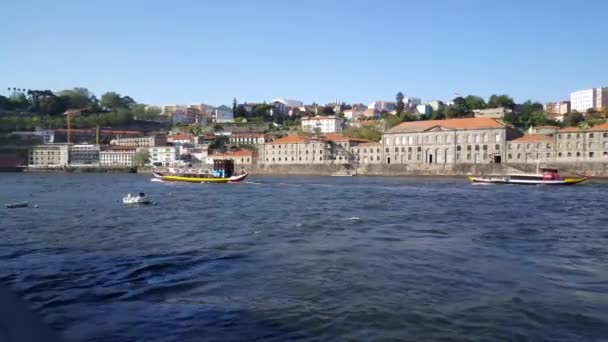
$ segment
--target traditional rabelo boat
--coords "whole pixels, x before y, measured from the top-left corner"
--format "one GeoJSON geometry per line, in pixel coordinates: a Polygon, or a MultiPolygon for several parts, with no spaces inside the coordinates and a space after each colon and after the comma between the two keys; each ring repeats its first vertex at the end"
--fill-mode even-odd
{"type": "Polygon", "coordinates": [[[535,174],[524,174],[526,173],[518,174],[499,175],[477,176],[468,176],[468,179],[474,184],[506,184],[529,185],[574,185],[586,181],[589,177],[583,176],[576,178],[562,178],[557,169],[551,168],[541,168],[540,171],[535,174]]]}
{"type": "Polygon", "coordinates": [[[209,183],[231,183],[243,181],[248,175],[248,173],[243,171],[240,175],[234,175],[234,162],[230,159],[226,159],[224,160],[214,160],[213,168],[211,170],[207,169],[200,169],[190,168],[186,169],[170,168],[167,171],[153,170],[154,176],[158,179],[169,182],[209,183]]]}

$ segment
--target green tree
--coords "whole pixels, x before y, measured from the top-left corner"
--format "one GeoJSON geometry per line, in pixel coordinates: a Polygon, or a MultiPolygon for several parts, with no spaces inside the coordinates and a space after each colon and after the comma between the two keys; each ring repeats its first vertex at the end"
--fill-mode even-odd
{"type": "Polygon", "coordinates": [[[512,98],[505,94],[501,95],[491,95],[488,101],[487,107],[490,108],[494,108],[503,107],[509,109],[515,109],[515,103],[512,98]]]}
{"type": "Polygon", "coordinates": [[[457,97],[453,99],[453,104],[444,109],[444,113],[446,118],[456,118],[471,117],[472,113],[467,106],[466,101],[463,97],[457,97]]]}
{"type": "Polygon", "coordinates": [[[396,96],[396,111],[399,116],[403,111],[405,106],[403,100],[404,100],[404,96],[402,92],[398,92],[396,96]]]}
{"type": "Polygon", "coordinates": [[[70,90],[65,90],[58,93],[61,96],[65,96],[68,102],[68,106],[71,108],[76,108],[81,109],[90,107],[93,103],[92,97],[94,96],[87,88],[76,87],[70,90]]]}
{"type": "Polygon", "coordinates": [[[581,113],[574,111],[564,115],[563,122],[562,120],[563,125],[568,127],[573,126],[577,126],[584,121],[584,117],[581,113]]]}
{"type": "Polygon", "coordinates": [[[144,149],[143,149],[139,151],[138,151],[135,156],[135,162],[138,167],[142,167],[148,165],[150,162],[150,154],[148,150],[144,149]]]}
{"type": "Polygon", "coordinates": [[[486,104],[484,99],[478,96],[472,95],[468,95],[465,99],[465,103],[466,107],[470,110],[478,109],[482,109],[486,108],[486,104]]]}
{"type": "Polygon", "coordinates": [[[101,96],[100,105],[101,105],[103,109],[108,110],[108,111],[113,109],[124,108],[123,102],[122,101],[122,97],[118,93],[110,91],[105,93],[101,96]]]}

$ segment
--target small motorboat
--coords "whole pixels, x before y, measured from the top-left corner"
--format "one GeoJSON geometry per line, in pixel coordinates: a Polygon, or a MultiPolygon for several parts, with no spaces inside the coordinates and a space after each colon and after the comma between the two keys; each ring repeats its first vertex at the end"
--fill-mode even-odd
{"type": "Polygon", "coordinates": [[[557,169],[549,168],[542,168],[541,171],[534,174],[516,174],[498,175],[476,176],[468,176],[468,180],[474,184],[505,184],[528,185],[572,185],[584,182],[589,178],[585,176],[577,178],[561,178],[557,169]]]}
{"type": "Polygon", "coordinates": [[[29,206],[29,203],[27,202],[16,202],[12,203],[9,203],[5,204],[6,208],[12,209],[13,208],[24,208],[29,206]]]}
{"type": "Polygon", "coordinates": [[[129,193],[126,197],[123,197],[123,203],[126,204],[150,204],[152,203],[150,199],[146,197],[144,193],[141,191],[138,195],[134,196],[129,193]]]}

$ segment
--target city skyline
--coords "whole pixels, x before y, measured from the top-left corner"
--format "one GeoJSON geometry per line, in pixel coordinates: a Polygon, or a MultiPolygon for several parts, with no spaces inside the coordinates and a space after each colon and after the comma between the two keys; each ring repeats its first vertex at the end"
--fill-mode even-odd
{"type": "Polygon", "coordinates": [[[559,1],[492,3],[471,0],[448,4],[444,2],[354,1],[313,1],[286,4],[280,1],[204,3],[181,2],[171,3],[134,1],[124,4],[111,0],[103,7],[92,7],[87,3],[64,1],[49,3],[38,1],[11,2],[4,6],[11,14],[3,22],[4,44],[0,45],[2,87],[61,90],[75,86],[86,87],[98,95],[111,90],[130,95],[139,102],[157,105],[184,103],[231,104],[233,97],[240,102],[269,101],[277,97],[298,99],[308,103],[328,103],[337,100],[353,103],[368,103],[375,100],[393,100],[397,91],[426,100],[449,100],[459,95],[473,94],[486,98],[492,94],[508,94],[519,102],[529,99],[541,102],[567,100],[571,91],[606,86],[607,74],[601,66],[608,34],[601,26],[608,3],[593,1],[577,4],[559,1]],[[585,25],[571,25],[583,21],[585,25]]]}

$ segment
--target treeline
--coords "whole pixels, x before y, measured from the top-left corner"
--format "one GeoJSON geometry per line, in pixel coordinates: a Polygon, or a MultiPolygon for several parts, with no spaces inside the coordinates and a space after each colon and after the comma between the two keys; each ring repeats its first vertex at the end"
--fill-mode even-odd
{"type": "Polygon", "coordinates": [[[12,94],[8,97],[0,95],[0,131],[29,130],[39,126],[45,128],[62,128],[66,126],[65,112],[72,109],[77,110],[80,115],[72,118],[71,125],[75,128],[80,128],[100,126],[109,126],[127,124],[136,119],[153,119],[159,116],[160,110],[156,108],[149,108],[143,104],[139,104],[129,96],[122,96],[115,92],[106,92],[99,99],[86,88],[75,88],[54,93],[49,90],[39,90],[8,88],[12,94]]]}

